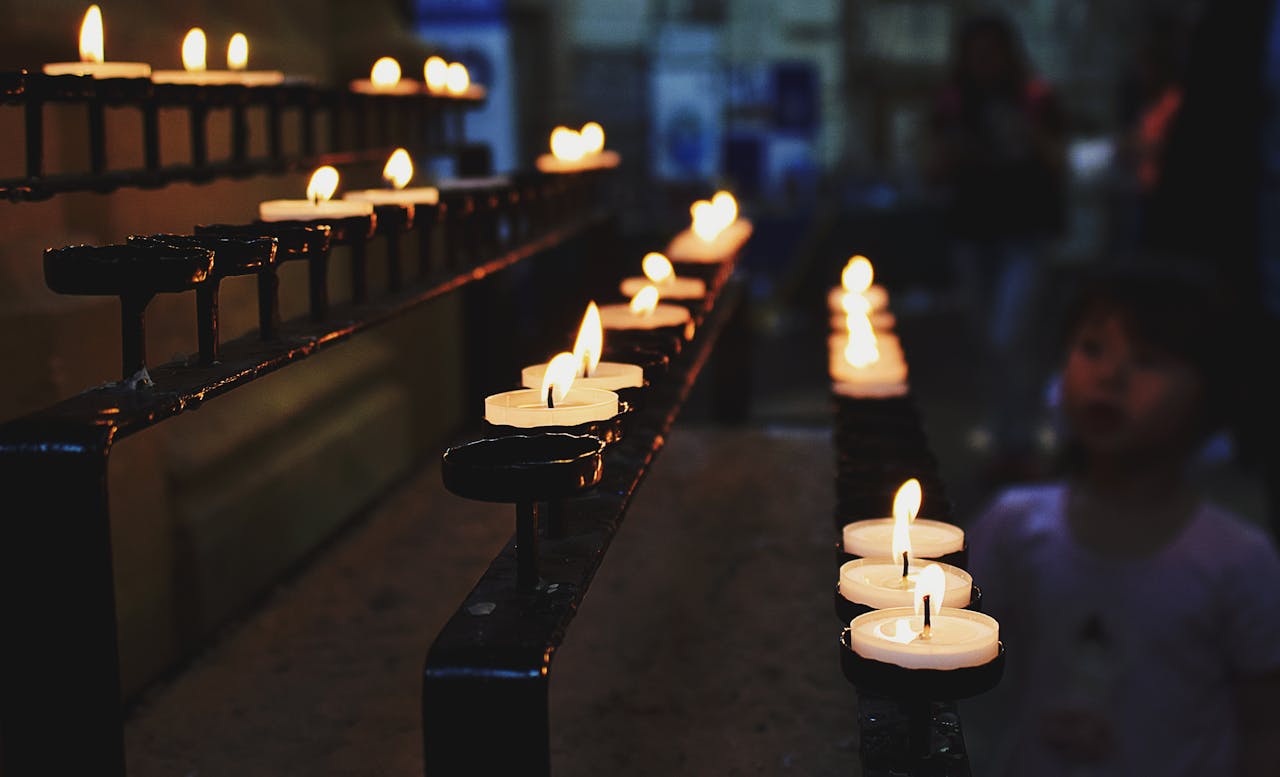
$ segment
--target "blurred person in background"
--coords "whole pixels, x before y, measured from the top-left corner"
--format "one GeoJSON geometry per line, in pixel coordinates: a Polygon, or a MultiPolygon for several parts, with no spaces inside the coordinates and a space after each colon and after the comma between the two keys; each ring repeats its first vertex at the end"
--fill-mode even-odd
{"type": "Polygon", "coordinates": [[[986,412],[969,435],[972,446],[989,454],[988,478],[995,482],[1031,476],[1039,465],[1036,420],[1042,412],[1041,390],[1046,378],[1036,353],[1039,324],[1035,317],[1047,245],[1064,231],[1066,200],[1066,121],[1054,88],[1034,73],[1018,34],[1008,18],[994,14],[969,17],[959,30],[950,77],[937,96],[930,124],[929,156],[924,167],[929,180],[942,194],[957,292],[970,315],[981,352],[978,364],[991,381],[984,389],[986,412]]]}

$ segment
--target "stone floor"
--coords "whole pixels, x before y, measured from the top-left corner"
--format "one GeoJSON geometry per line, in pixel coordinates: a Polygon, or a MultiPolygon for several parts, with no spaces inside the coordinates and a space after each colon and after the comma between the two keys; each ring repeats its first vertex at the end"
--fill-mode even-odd
{"type": "MultiPolygon", "coordinates": [[[[854,697],[839,673],[835,651],[838,626],[831,611],[833,464],[821,318],[760,304],[757,308],[752,417],[742,426],[709,424],[711,396],[699,386],[631,507],[554,665],[551,702],[553,765],[556,775],[846,775],[858,773],[854,697]]],[[[343,532],[301,573],[285,583],[182,673],[148,693],[134,709],[126,734],[131,776],[140,777],[331,775],[406,777],[423,773],[418,708],[422,659],[433,637],[514,529],[508,507],[469,502],[444,492],[435,462],[427,462],[367,516],[343,532]]],[[[953,310],[922,297],[898,321],[926,429],[961,520],[979,506],[993,487],[967,434],[976,420],[978,390],[964,359],[973,351],[953,310]]],[[[1247,517],[1260,514],[1260,484],[1224,463],[1211,480],[1215,494],[1247,517]]]]}

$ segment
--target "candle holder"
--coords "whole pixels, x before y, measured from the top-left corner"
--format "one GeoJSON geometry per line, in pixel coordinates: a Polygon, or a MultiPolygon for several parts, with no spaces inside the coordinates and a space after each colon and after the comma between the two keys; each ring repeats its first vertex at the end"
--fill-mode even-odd
{"type": "Polygon", "coordinates": [[[575,436],[588,436],[598,439],[606,446],[619,442],[624,438],[626,430],[636,408],[619,396],[618,413],[607,419],[569,426],[556,426],[520,427],[497,424],[486,421],[482,422],[485,435],[491,438],[527,435],[535,432],[541,434],[559,434],[575,436]]]}
{"type": "Polygon", "coordinates": [[[332,231],[328,224],[294,224],[283,222],[257,222],[246,225],[211,224],[195,226],[195,235],[217,237],[270,237],[277,241],[276,263],[262,272],[259,277],[259,320],[262,339],[267,340],[278,337],[280,328],[278,264],[288,261],[306,260],[308,264],[311,317],[313,321],[323,320],[328,307],[327,270],[332,231]]]}
{"type": "Polygon", "coordinates": [[[691,320],[688,324],[648,329],[610,329],[605,332],[606,340],[619,347],[629,347],[660,352],[672,360],[681,353],[685,344],[692,338],[694,326],[691,320]]]}
{"type": "Polygon", "coordinates": [[[205,249],[213,252],[213,263],[208,279],[196,287],[199,364],[206,365],[217,363],[219,355],[219,291],[222,278],[257,274],[261,293],[262,277],[275,269],[277,242],[275,238],[266,237],[248,238],[156,234],[141,236],[130,236],[126,242],[130,244],[173,249],[205,249]]]}
{"type": "MultiPolygon", "coordinates": [[[[851,601],[843,596],[839,589],[838,581],[834,594],[834,610],[838,621],[846,627],[854,618],[877,609],[871,606],[851,601]]],[[[982,592],[980,587],[975,583],[971,585],[969,603],[959,608],[976,612],[982,612],[982,592]]],[[[936,561],[932,559],[927,561],[936,561]]]]}
{"type": "Polygon", "coordinates": [[[524,434],[480,439],[447,449],[442,456],[442,476],[445,487],[457,495],[481,501],[515,503],[517,508],[516,554],[517,558],[517,589],[527,592],[535,591],[538,581],[538,536],[539,502],[567,499],[597,484],[602,476],[604,441],[592,436],[545,432],[534,435],[524,434]]]}
{"type": "MultiPolygon", "coordinates": [[[[896,701],[903,711],[907,726],[904,751],[901,746],[884,753],[863,753],[863,765],[883,759],[890,762],[892,771],[915,775],[947,775],[946,762],[958,759],[968,774],[963,752],[935,749],[933,745],[933,707],[936,702],[964,699],[979,695],[996,687],[1002,678],[1005,665],[1005,648],[1001,641],[995,659],[976,666],[945,670],[931,669],[910,669],[860,656],[851,646],[849,628],[845,627],[840,635],[840,661],[842,673],[861,698],[878,697],[896,701]]],[[[887,743],[903,743],[903,737],[888,738],[887,743]]]]}
{"type": "Polygon", "coordinates": [[[384,238],[386,246],[387,274],[387,291],[394,293],[400,291],[403,287],[404,272],[402,259],[401,236],[413,228],[417,205],[407,204],[377,204],[373,207],[378,231],[384,238]]]}
{"type": "Polygon", "coordinates": [[[212,270],[215,252],[207,249],[126,244],[101,246],[79,245],[45,250],[43,263],[46,282],[52,291],[63,294],[119,297],[121,306],[122,383],[151,383],[146,371],[145,336],[145,310],[151,299],[158,293],[176,293],[193,290],[207,281],[212,270]]]}
{"type": "MultiPolygon", "coordinates": [[[[364,215],[296,220],[261,221],[265,225],[283,225],[289,227],[310,227],[326,225],[330,228],[330,246],[348,246],[351,253],[351,287],[352,303],[363,304],[368,301],[367,270],[367,243],[377,230],[378,221],[375,213],[364,215]]],[[[328,314],[328,263],[326,254],[325,261],[313,263],[310,281],[313,320],[324,320],[328,314]]]]}

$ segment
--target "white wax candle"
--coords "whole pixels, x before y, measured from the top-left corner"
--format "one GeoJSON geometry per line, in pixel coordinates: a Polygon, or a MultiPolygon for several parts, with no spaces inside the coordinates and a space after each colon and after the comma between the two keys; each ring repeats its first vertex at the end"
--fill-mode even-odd
{"type": "Polygon", "coordinates": [[[538,389],[521,389],[488,396],[485,400],[485,420],[491,424],[527,428],[551,426],[574,426],[586,423],[609,420],[619,413],[618,398],[616,392],[595,388],[583,388],[573,387],[554,408],[548,407],[546,395],[538,389]]]}
{"type": "Polygon", "coordinates": [[[602,325],[604,329],[625,330],[643,330],[688,325],[692,323],[690,311],[686,307],[659,303],[650,313],[642,314],[633,312],[628,304],[614,304],[599,306],[602,325]]]}
{"type": "Polygon", "coordinates": [[[625,278],[620,285],[621,294],[631,298],[647,285],[653,285],[657,287],[662,297],[668,299],[680,299],[685,300],[700,299],[706,296],[706,286],[703,280],[696,278],[675,277],[661,282],[654,282],[646,277],[625,278]]]}
{"type": "MultiPolygon", "coordinates": [[[[888,334],[892,332],[896,325],[896,316],[888,310],[881,310],[870,313],[867,317],[875,332],[888,334]]],[[[832,332],[837,334],[847,332],[848,320],[847,315],[843,311],[831,313],[830,324],[832,332]]]]}
{"type": "Polygon", "coordinates": [[[410,187],[403,189],[374,189],[350,191],[343,194],[344,200],[370,203],[376,205],[415,205],[419,204],[432,205],[439,203],[439,190],[434,187],[410,187]]]}
{"type": "Polygon", "coordinates": [[[620,163],[620,156],[616,151],[607,150],[592,154],[587,154],[576,160],[560,159],[549,153],[540,155],[535,162],[537,169],[542,172],[555,174],[579,172],[596,169],[617,168],[620,163]]]}
{"type": "MultiPolygon", "coordinates": [[[[598,363],[591,376],[577,376],[573,382],[573,387],[594,388],[615,391],[619,389],[642,387],[644,383],[643,369],[638,365],[616,362],[607,362],[603,361],[598,363]]],[[[522,385],[529,388],[538,388],[542,386],[548,363],[527,366],[522,370],[521,377],[522,385]]]]}
{"type": "Polygon", "coordinates": [[[849,396],[898,396],[906,393],[908,371],[897,337],[886,332],[877,336],[878,359],[870,364],[856,366],[847,359],[845,352],[849,336],[841,334],[832,335],[829,339],[829,373],[837,392],[849,396]]]}
{"type": "MultiPolygon", "coordinates": [[[[839,590],[844,599],[876,609],[914,606],[915,580],[927,565],[914,559],[910,561],[907,578],[904,586],[901,560],[883,556],[857,559],[842,564],[839,571],[839,590]]],[[[969,604],[972,591],[972,577],[965,571],[955,566],[930,561],[942,568],[946,582],[943,606],[963,607],[969,604]]]]}
{"type": "MultiPolygon", "coordinates": [[[[934,559],[962,550],[964,546],[964,531],[959,527],[946,522],[917,518],[908,525],[911,554],[919,558],[934,559]]],[[[846,553],[861,557],[883,557],[886,549],[892,547],[894,518],[877,518],[851,522],[843,527],[843,548],[846,553]]]]}
{"type": "Polygon", "coordinates": [[[331,200],[316,202],[301,200],[276,200],[264,201],[259,204],[259,218],[263,221],[276,221],[299,220],[307,221],[327,219],[337,219],[369,215],[373,213],[373,203],[350,200],[331,200]]]}
{"type": "Polygon", "coordinates": [[[50,63],[43,65],[42,71],[47,75],[67,75],[90,76],[96,79],[125,78],[147,78],[151,76],[151,68],[149,64],[130,62],[82,62],[50,63]]]}
{"type": "MultiPolygon", "coordinates": [[[[885,288],[877,284],[869,287],[862,294],[863,298],[867,301],[870,312],[884,310],[888,304],[888,294],[885,288]]],[[[833,313],[837,313],[841,315],[845,313],[844,301],[845,295],[849,293],[842,287],[835,287],[830,290],[828,297],[829,310],[833,313]]]]}
{"type": "Polygon", "coordinates": [[[665,252],[672,262],[701,263],[717,263],[729,260],[740,250],[752,233],[753,229],[752,223],[748,219],[738,218],[710,241],[703,240],[690,229],[682,230],[668,245],[665,252]]]}
{"type": "Polygon", "coordinates": [[[899,607],[875,610],[861,615],[850,622],[849,646],[861,657],[912,669],[952,670],[983,665],[997,658],[999,651],[999,625],[995,619],[982,613],[944,606],[940,612],[931,615],[931,629],[928,637],[922,637],[923,617],[916,615],[914,607],[899,607]]]}
{"type": "Polygon", "coordinates": [[[409,79],[401,79],[393,84],[381,84],[368,79],[355,79],[350,82],[350,89],[355,92],[367,94],[393,94],[400,95],[424,93],[424,88],[420,81],[409,79]]]}

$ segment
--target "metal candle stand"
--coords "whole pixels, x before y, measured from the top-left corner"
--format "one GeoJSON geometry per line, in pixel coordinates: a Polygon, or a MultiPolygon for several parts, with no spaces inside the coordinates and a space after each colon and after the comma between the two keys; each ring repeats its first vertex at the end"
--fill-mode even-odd
{"type": "Polygon", "coordinates": [[[538,585],[538,539],[539,503],[573,496],[599,483],[602,472],[602,453],[606,443],[590,435],[544,432],[531,435],[514,435],[480,439],[447,449],[443,454],[441,467],[443,482],[451,492],[470,499],[516,504],[517,522],[516,545],[517,567],[517,589],[532,592],[538,585]]]}
{"type": "MultiPolygon", "coordinates": [[[[980,666],[945,671],[909,669],[861,657],[850,648],[848,623],[871,608],[845,600],[837,585],[834,595],[834,613],[844,626],[840,640],[840,662],[843,675],[858,690],[861,772],[868,776],[909,774],[915,777],[969,777],[970,771],[954,702],[994,689],[1003,674],[1005,650],[1001,643],[996,659],[980,666]],[[955,721],[945,725],[939,711],[955,721]]],[[[888,514],[897,488],[905,478],[917,477],[922,485],[924,513],[938,520],[949,520],[953,511],[938,473],[937,459],[930,449],[911,393],[893,398],[855,398],[834,394],[835,416],[834,436],[837,462],[835,526],[838,533],[851,520],[888,514]]],[[[967,567],[968,544],[963,549],[940,560],[962,568],[967,567]]],[[[968,609],[981,611],[982,592],[975,580],[968,609]]],[[[837,566],[856,557],[844,552],[842,538],[835,543],[837,566]]]]}

